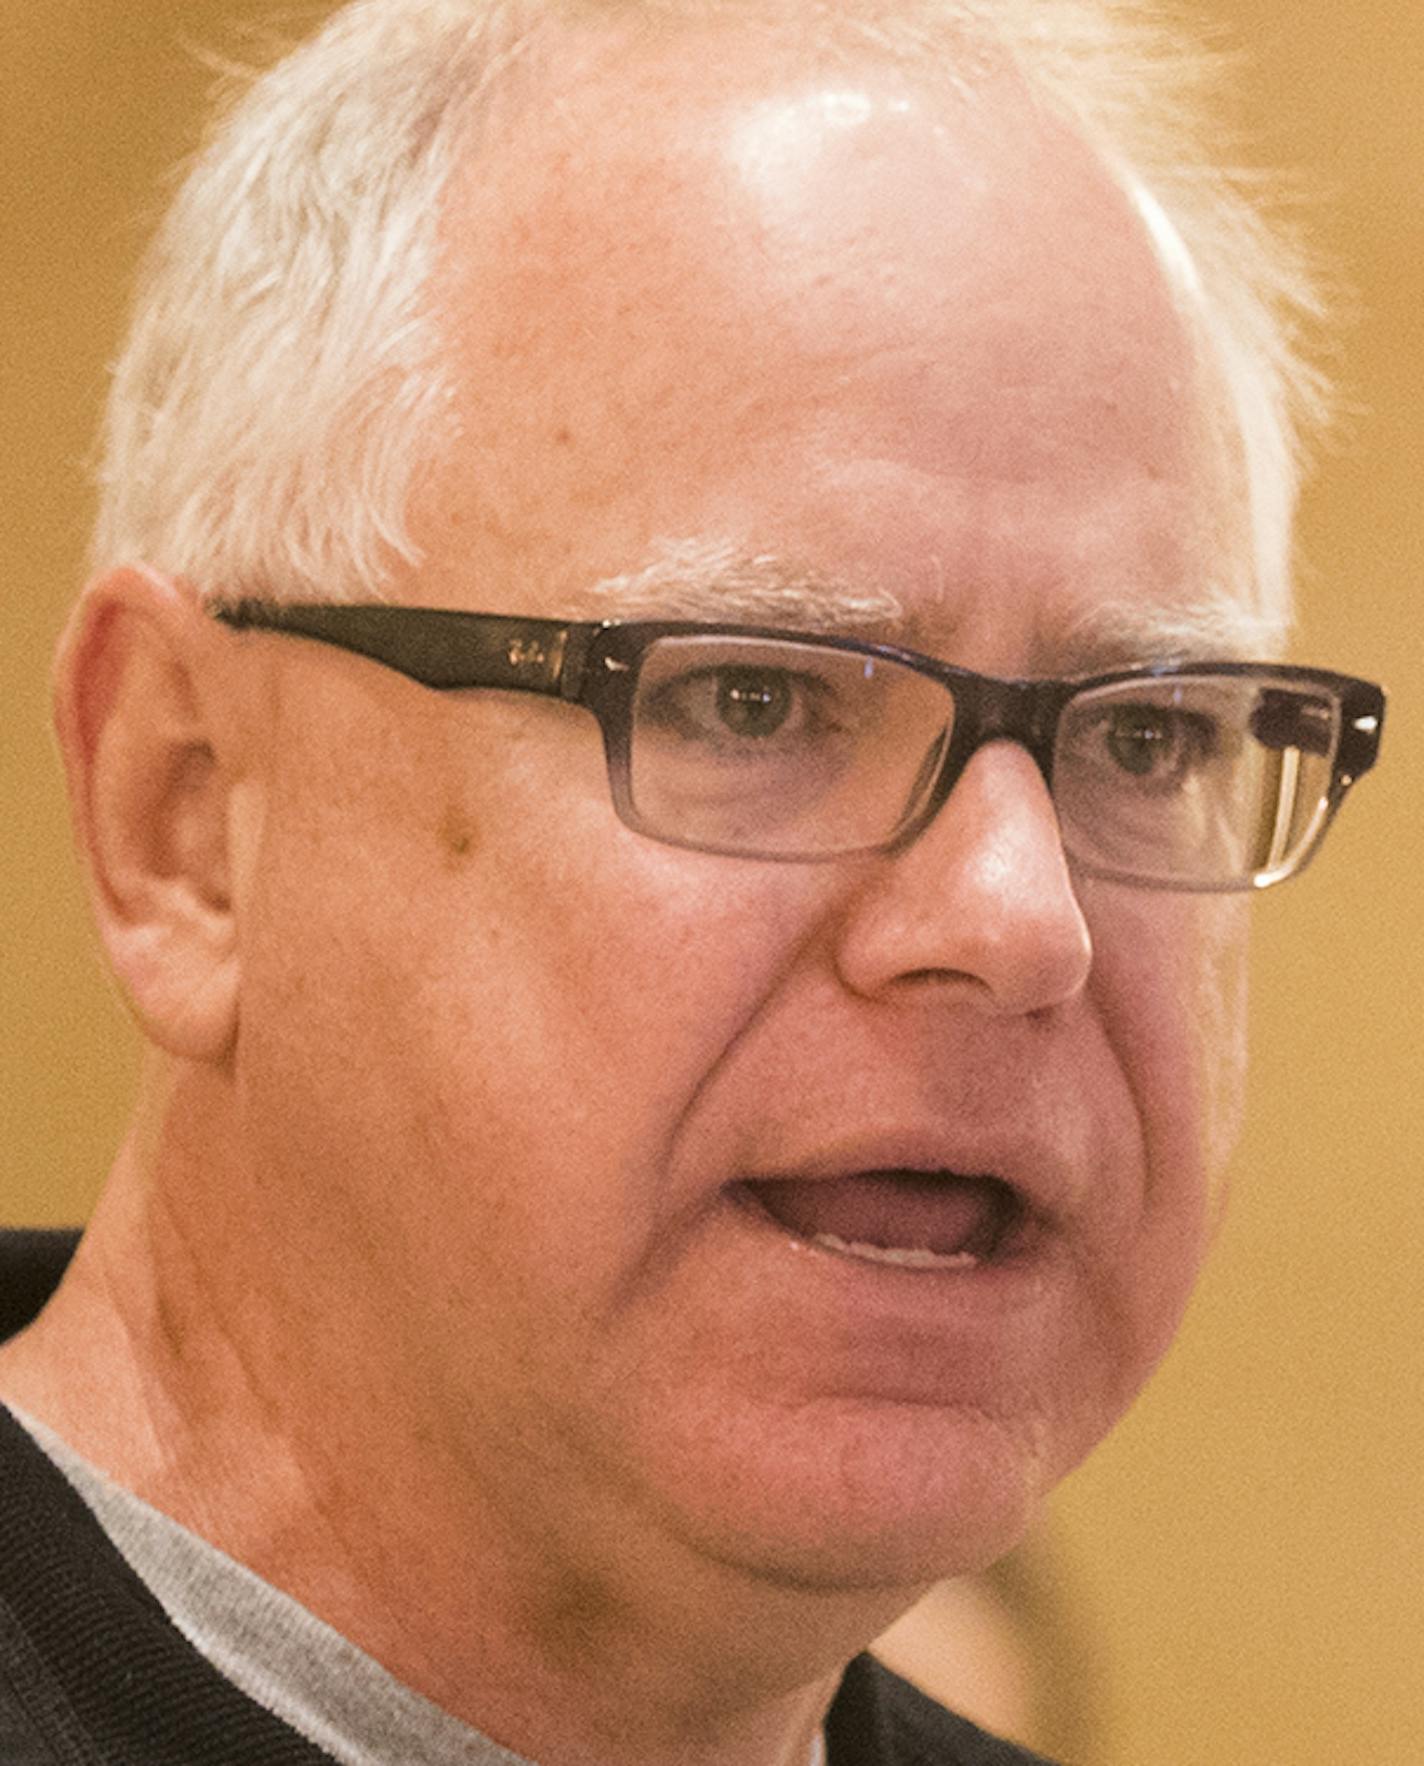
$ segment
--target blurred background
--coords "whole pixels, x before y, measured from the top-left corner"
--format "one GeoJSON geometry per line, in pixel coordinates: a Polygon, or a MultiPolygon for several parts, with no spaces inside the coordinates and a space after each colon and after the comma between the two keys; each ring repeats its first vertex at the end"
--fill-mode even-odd
{"type": "MultiPolygon", "coordinates": [[[[1420,575],[1424,556],[1424,287],[1424,7],[1383,0],[1217,0],[1194,9],[1216,40],[1241,53],[1236,102],[1260,160],[1302,173],[1308,231],[1342,289],[1336,368],[1346,409],[1304,508],[1299,658],[1385,679],[1393,694],[1383,770],[1362,785],[1311,874],[1257,904],[1252,1105],[1227,1227],[1180,1344],[1135,1414],[1059,1495],[1041,1538],[987,1586],[946,1593],[903,1649],[990,1710],[1021,1711],[1023,1733],[1080,1766],[1419,1766],[1424,1760],[1424,1204],[1420,1017],[1424,991],[1420,575]]],[[[6,839],[0,845],[4,994],[0,1222],[45,1223],[83,1218],[115,1146],[137,1063],[136,1041],[102,974],[75,873],[47,717],[47,661],[82,569],[92,432],[135,261],[176,159],[195,143],[210,78],[194,47],[244,57],[253,22],[299,36],[326,11],[237,0],[0,0],[0,285],[4,421],[0,431],[0,747],[6,839]]]]}

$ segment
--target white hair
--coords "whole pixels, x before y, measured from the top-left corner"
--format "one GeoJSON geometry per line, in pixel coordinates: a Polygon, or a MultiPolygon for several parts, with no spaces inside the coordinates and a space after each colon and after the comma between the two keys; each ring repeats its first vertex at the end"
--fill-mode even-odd
{"type": "MultiPolygon", "coordinates": [[[[413,489],[445,441],[452,387],[439,329],[426,307],[444,188],[460,153],[498,151],[500,99],[513,88],[537,102],[537,60],[558,51],[560,25],[606,21],[609,28],[666,29],[723,15],[774,21],[778,0],[354,0],[311,40],[240,91],[191,168],[141,270],[131,337],[115,372],[105,429],[94,568],[143,561],[220,596],[247,591],[279,599],[377,597],[420,558],[406,525],[413,489]]],[[[1124,0],[788,0],[800,40],[868,45],[927,76],[972,80],[974,44],[1010,61],[1041,98],[1076,122],[1129,191],[1205,351],[1219,409],[1205,416],[1241,465],[1243,556],[1222,570],[1243,579],[1243,597],[1272,628],[1283,628],[1290,597],[1292,525],[1305,435],[1323,411],[1322,383],[1303,357],[1298,334],[1315,305],[1298,250],[1263,217],[1249,181],[1218,166],[1202,144],[1214,125],[1201,93],[1210,60],[1124,0]]]]}

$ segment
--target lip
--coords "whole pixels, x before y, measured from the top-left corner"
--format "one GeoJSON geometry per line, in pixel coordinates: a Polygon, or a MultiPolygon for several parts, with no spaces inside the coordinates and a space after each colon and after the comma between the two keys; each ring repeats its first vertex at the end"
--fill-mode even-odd
{"type": "Polygon", "coordinates": [[[778,1234],[789,1244],[816,1257],[882,1271],[893,1277],[961,1279],[967,1275],[1030,1261],[1044,1234],[1043,1223],[1019,1201],[1016,1212],[1001,1220],[993,1246],[938,1254],[923,1248],[870,1244],[862,1247],[829,1234],[806,1235],[779,1217],[761,1192],[756,1180],[733,1183],[728,1192],[732,1204],[762,1227],[778,1234]]]}
{"type": "Polygon", "coordinates": [[[1072,1318],[1078,1277],[1076,1260],[1062,1240],[1029,1224],[1011,1250],[986,1260],[939,1268],[903,1267],[842,1254],[787,1232],[754,1198],[734,1187],[722,1194],[722,1211],[735,1236],[727,1242],[741,1269],[757,1271],[757,1292],[781,1350],[798,1347],[802,1374],[816,1386],[871,1400],[941,1409],[950,1404],[991,1407],[996,1395],[1038,1375],[1072,1318]]]}
{"type": "Polygon", "coordinates": [[[716,1245],[722,1284],[761,1321],[766,1336],[816,1391],[915,1407],[992,1406],[1000,1394],[1041,1378],[1079,1315],[1085,1270],[1111,1251],[1093,1214],[1103,1186],[1091,1183],[1090,1147],[1077,1135],[1062,1153],[1044,1143],[1055,1116],[1041,1126],[911,1118],[907,1112],[896,1122],[865,1123],[850,1132],[801,1122],[780,1133],[767,1123],[743,1159],[728,1161],[706,1220],[716,1245]],[[833,1179],[876,1170],[991,1174],[1014,1191],[1020,1215],[992,1255],[921,1267],[842,1253],[787,1227],[750,1184],[769,1190],[779,1179],[833,1179]]]}
{"type": "Polygon", "coordinates": [[[1025,1218],[1045,1228],[1059,1227],[1076,1211],[1083,1185],[1061,1149],[1044,1137],[1015,1125],[983,1127],[954,1124],[911,1129],[863,1130],[797,1151],[748,1164],[738,1175],[743,1184],[769,1185],[781,1181],[833,1180],[865,1173],[902,1171],[931,1177],[940,1174],[996,1180],[1010,1190],[1025,1218]]]}

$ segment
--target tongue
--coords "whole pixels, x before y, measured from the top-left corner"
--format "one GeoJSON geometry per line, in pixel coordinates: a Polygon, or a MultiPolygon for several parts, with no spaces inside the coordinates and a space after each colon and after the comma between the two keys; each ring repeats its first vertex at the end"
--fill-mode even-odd
{"type": "Polygon", "coordinates": [[[843,1242],[890,1248],[926,1250],[942,1257],[990,1251],[1006,1216],[1006,1190],[996,1179],[913,1172],[875,1172],[831,1179],[765,1181],[748,1185],[768,1214],[797,1236],[810,1239],[828,1235],[843,1242]]]}

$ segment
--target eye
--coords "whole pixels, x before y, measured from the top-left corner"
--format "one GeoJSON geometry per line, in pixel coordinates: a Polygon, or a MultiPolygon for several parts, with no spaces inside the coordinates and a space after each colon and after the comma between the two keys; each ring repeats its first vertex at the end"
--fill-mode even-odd
{"type": "Polygon", "coordinates": [[[1133,776],[1146,777],[1172,758],[1174,733],[1169,716],[1155,710],[1133,706],[1117,708],[1110,714],[1104,734],[1109,752],[1118,765],[1133,776]]]}
{"type": "Polygon", "coordinates": [[[1219,746],[1216,721],[1200,712],[1145,702],[1132,702],[1103,708],[1097,716],[1098,736],[1115,770],[1153,790],[1168,791],[1179,787],[1217,754],[1219,746]]]}
{"type": "Polygon", "coordinates": [[[791,683],[783,672],[739,668],[718,671],[715,681],[715,703],[718,720],[736,735],[767,737],[780,730],[792,714],[795,702],[791,683]]]}
{"type": "Polygon", "coordinates": [[[829,683],[805,672],[746,664],[724,664],[687,672],[663,682],[643,707],[643,719],[684,741],[702,744],[716,750],[748,749],[762,744],[782,750],[838,730],[837,697],[829,683]]]}

